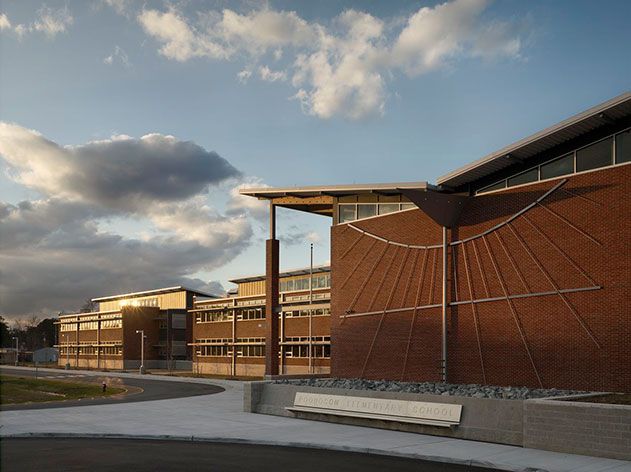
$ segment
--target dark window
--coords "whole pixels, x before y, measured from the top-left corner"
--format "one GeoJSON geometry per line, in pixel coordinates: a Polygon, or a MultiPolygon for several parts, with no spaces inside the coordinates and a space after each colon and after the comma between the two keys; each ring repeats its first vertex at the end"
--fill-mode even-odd
{"type": "Polygon", "coordinates": [[[631,161],[631,129],[616,135],[616,163],[622,163],[631,161]]]}
{"type": "Polygon", "coordinates": [[[548,163],[541,165],[541,179],[546,179],[559,176],[573,173],[574,169],[573,154],[569,154],[565,156],[548,163]]]}
{"type": "Polygon", "coordinates": [[[357,207],[357,219],[360,219],[375,216],[376,214],[376,205],[374,204],[358,204],[357,207]]]}
{"type": "Polygon", "coordinates": [[[577,151],[576,160],[576,171],[578,172],[597,168],[612,165],[612,138],[608,138],[577,151]]]}
{"type": "Polygon", "coordinates": [[[514,177],[508,179],[508,185],[509,187],[536,181],[538,180],[538,168],[532,169],[517,175],[514,177]]]}
{"type": "Polygon", "coordinates": [[[502,189],[506,187],[506,181],[504,180],[502,181],[479,190],[479,193],[490,192],[490,191],[502,189]]]}

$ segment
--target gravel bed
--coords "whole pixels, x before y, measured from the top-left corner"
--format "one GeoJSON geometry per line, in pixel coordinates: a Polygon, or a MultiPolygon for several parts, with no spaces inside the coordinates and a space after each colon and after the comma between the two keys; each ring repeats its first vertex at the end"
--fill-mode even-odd
{"type": "Polygon", "coordinates": [[[471,384],[452,384],[429,382],[415,383],[381,380],[351,379],[341,379],[337,378],[325,379],[312,379],[286,379],[276,380],[275,383],[328,388],[337,388],[363,390],[398,392],[440,395],[448,396],[449,395],[482,398],[507,399],[515,399],[519,400],[589,393],[575,390],[545,389],[536,389],[524,387],[507,387],[471,384]]]}

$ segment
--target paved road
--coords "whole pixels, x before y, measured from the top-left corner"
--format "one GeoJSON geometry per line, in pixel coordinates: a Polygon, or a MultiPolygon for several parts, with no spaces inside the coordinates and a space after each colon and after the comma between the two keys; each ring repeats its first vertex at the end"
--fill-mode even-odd
{"type": "Polygon", "coordinates": [[[270,470],[276,472],[290,471],[313,472],[330,471],[395,472],[411,471],[420,472],[481,472],[492,470],[453,464],[436,463],[404,458],[315,449],[239,444],[148,440],[102,439],[97,441],[88,439],[3,439],[0,465],[3,472],[17,471],[21,472],[60,471],[103,471],[130,470],[136,472],[161,470],[189,472],[195,470],[257,472],[270,470]]]}
{"type": "MultiPolygon", "coordinates": [[[[76,374],[71,372],[63,373],[46,371],[45,369],[40,369],[37,377],[60,380],[72,380],[82,382],[97,382],[101,384],[104,380],[108,385],[115,386],[130,387],[130,393],[126,395],[111,397],[65,401],[59,401],[17,405],[1,405],[0,409],[4,411],[58,408],[119,403],[137,402],[213,394],[225,391],[222,387],[206,384],[164,381],[119,377],[114,374],[98,372],[91,374],[76,374]]],[[[0,370],[0,374],[13,375],[25,377],[35,377],[35,371],[21,370],[3,366],[0,370]]]]}

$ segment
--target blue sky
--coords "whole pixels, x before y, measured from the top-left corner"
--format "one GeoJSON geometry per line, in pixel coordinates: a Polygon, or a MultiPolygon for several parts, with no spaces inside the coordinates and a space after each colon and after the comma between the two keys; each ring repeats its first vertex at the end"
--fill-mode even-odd
{"type": "MultiPolygon", "coordinates": [[[[631,88],[630,28],[631,3],[624,1],[492,1],[477,0],[376,2],[305,2],[145,1],[106,0],[48,2],[3,0],[0,9],[0,120],[10,124],[0,142],[0,191],[2,239],[19,241],[12,245],[1,244],[0,312],[7,316],[70,310],[87,298],[122,290],[143,290],[173,280],[212,290],[230,278],[263,271],[264,210],[229,196],[234,186],[252,182],[274,186],[429,180],[631,88]],[[116,190],[125,171],[125,159],[142,159],[150,144],[165,146],[176,154],[163,158],[177,160],[185,141],[196,145],[182,174],[169,176],[186,186],[201,164],[218,165],[212,151],[236,170],[217,178],[210,172],[200,188],[156,202],[151,193],[130,192],[134,206],[79,191],[67,192],[62,186],[77,182],[66,175],[49,182],[50,165],[77,165],[75,176],[103,166],[80,167],[94,153],[88,142],[103,141],[99,160],[121,150],[110,137],[124,134],[135,151],[111,161],[107,168],[116,190]],[[84,283],[88,259],[94,255],[94,265],[109,257],[107,242],[140,247],[137,256],[122,253],[115,269],[103,261],[103,275],[84,283]],[[61,149],[76,149],[54,158],[45,153],[28,165],[20,156],[39,151],[43,137],[61,149]],[[35,302],[22,307],[17,294],[42,283],[52,288],[35,293],[35,302]],[[103,241],[102,252],[91,253],[78,243],[87,239],[103,241]],[[198,226],[181,221],[196,211],[202,216],[198,226]],[[21,201],[37,203],[38,213],[18,207],[21,201]],[[62,250],[50,244],[54,234],[65,242],[62,250]],[[239,235],[226,229],[238,217],[239,235]],[[143,268],[135,272],[117,268],[124,264],[143,268]],[[83,219],[70,210],[80,203],[83,219]],[[154,141],[139,138],[154,134],[154,141]],[[65,210],[51,210],[53,203],[65,210]]],[[[280,232],[286,241],[281,262],[284,269],[306,265],[309,241],[316,241],[316,262],[328,261],[329,219],[281,211],[280,232]]],[[[158,178],[140,173],[135,176],[144,192],[143,179],[158,178]]]]}

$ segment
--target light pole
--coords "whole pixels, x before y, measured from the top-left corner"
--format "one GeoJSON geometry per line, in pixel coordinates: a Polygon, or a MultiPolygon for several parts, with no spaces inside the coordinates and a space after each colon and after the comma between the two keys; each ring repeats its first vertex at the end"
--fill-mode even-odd
{"type": "Polygon", "coordinates": [[[15,336],[11,339],[15,340],[15,346],[16,344],[15,351],[15,366],[18,366],[19,347],[19,342],[18,337],[15,337],[15,336]]]}
{"type": "Polygon", "coordinates": [[[64,334],[66,341],[66,359],[65,370],[69,370],[70,369],[69,356],[69,334],[67,333],[64,334]]]}
{"type": "Polygon", "coordinates": [[[313,309],[311,305],[313,304],[313,242],[310,245],[310,259],[309,282],[309,309],[308,330],[309,342],[308,346],[309,352],[309,361],[308,365],[309,369],[309,373],[313,373],[314,370],[313,365],[313,353],[312,330],[312,321],[313,309]]]}
{"type": "Polygon", "coordinates": [[[136,330],[136,334],[140,334],[141,336],[141,362],[139,370],[139,372],[141,375],[145,373],[144,360],[144,340],[146,336],[144,334],[144,330],[136,330]]]}

